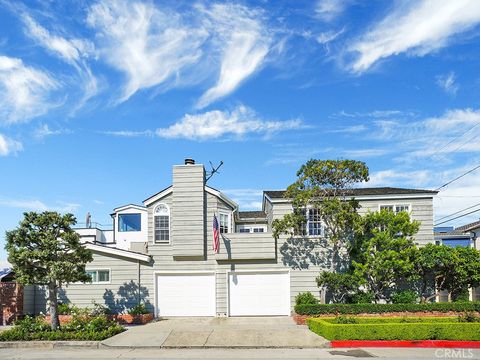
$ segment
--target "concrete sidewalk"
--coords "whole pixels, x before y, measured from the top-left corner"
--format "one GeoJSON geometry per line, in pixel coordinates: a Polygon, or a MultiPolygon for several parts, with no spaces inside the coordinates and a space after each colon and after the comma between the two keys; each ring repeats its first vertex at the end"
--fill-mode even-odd
{"type": "Polygon", "coordinates": [[[328,341],[309,331],[307,327],[296,325],[290,317],[245,317],[243,318],[180,318],[166,319],[145,325],[131,328],[125,332],[103,341],[100,346],[119,348],[242,348],[324,348],[329,346],[328,341]]]}

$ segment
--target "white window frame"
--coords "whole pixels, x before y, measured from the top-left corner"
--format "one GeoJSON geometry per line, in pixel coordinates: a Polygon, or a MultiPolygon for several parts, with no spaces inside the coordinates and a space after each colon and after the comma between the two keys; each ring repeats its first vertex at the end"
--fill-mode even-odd
{"type": "Polygon", "coordinates": [[[222,215],[226,215],[228,220],[227,226],[228,226],[227,230],[227,234],[232,232],[232,228],[231,217],[232,213],[227,211],[223,211],[221,209],[218,213],[218,219],[219,229],[219,233],[222,234],[220,231],[221,225],[221,221],[220,216],[222,215]]]}
{"type": "Polygon", "coordinates": [[[399,211],[397,211],[397,207],[401,206],[405,206],[408,207],[407,213],[411,214],[412,210],[412,207],[410,203],[397,203],[393,204],[379,204],[378,207],[378,211],[381,211],[382,207],[393,207],[393,210],[396,215],[397,213],[398,215],[399,211]]]}
{"type": "Polygon", "coordinates": [[[85,269],[85,271],[86,273],[91,272],[95,272],[97,273],[96,277],[97,277],[97,281],[87,282],[84,284],[110,284],[111,282],[111,280],[112,272],[110,268],[94,268],[92,269],[85,269]],[[98,278],[99,280],[98,272],[101,271],[108,271],[109,276],[109,280],[107,281],[99,281],[98,278]]]}
{"type": "Polygon", "coordinates": [[[165,203],[158,203],[153,209],[153,243],[155,244],[162,245],[166,245],[170,244],[171,240],[171,216],[170,207],[165,203]],[[161,206],[165,206],[166,209],[168,214],[168,236],[168,241],[164,240],[161,240],[157,241],[155,231],[156,233],[155,218],[157,216],[167,216],[167,215],[164,214],[156,215],[156,210],[161,206]]]}
{"type": "Polygon", "coordinates": [[[237,224],[237,233],[266,233],[267,231],[267,227],[266,225],[258,224],[259,225],[253,224],[248,224],[250,225],[242,224],[237,224]],[[256,231],[258,232],[253,231],[256,229],[261,229],[264,231],[256,231]],[[249,230],[247,231],[240,231],[242,230],[249,230]]]}

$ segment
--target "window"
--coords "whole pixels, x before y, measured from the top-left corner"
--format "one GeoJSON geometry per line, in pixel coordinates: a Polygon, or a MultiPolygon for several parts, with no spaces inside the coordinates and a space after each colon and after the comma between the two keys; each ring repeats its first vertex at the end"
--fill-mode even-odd
{"type": "Polygon", "coordinates": [[[306,236],[324,236],[325,234],[319,210],[314,208],[309,208],[301,210],[301,214],[306,217],[306,221],[296,233],[297,235],[306,236]]]}
{"type": "Polygon", "coordinates": [[[409,212],[410,210],[410,205],[406,204],[398,204],[394,205],[380,205],[380,210],[388,210],[397,213],[404,211],[409,212]]]}
{"type": "Polygon", "coordinates": [[[110,270],[87,270],[85,274],[90,275],[93,284],[98,283],[96,284],[103,283],[109,283],[110,281],[110,270]]]}
{"type": "Polygon", "coordinates": [[[253,228],[253,232],[256,233],[262,233],[264,232],[264,228],[253,228]]]}
{"type": "Polygon", "coordinates": [[[219,229],[220,233],[229,233],[230,216],[226,213],[219,213],[219,229]]]}
{"type": "Polygon", "coordinates": [[[154,239],[155,243],[169,243],[170,239],[169,238],[170,222],[169,220],[170,216],[169,207],[165,204],[160,204],[154,208],[154,239]]]}
{"type": "Polygon", "coordinates": [[[141,215],[140,213],[136,213],[134,214],[119,214],[118,217],[118,231],[121,232],[128,232],[141,231],[141,215]]]}
{"type": "Polygon", "coordinates": [[[250,225],[239,225],[237,228],[238,232],[241,233],[262,233],[266,231],[265,227],[256,226],[250,225]]]}
{"type": "Polygon", "coordinates": [[[250,228],[240,228],[239,231],[241,233],[250,233],[250,228]]]}

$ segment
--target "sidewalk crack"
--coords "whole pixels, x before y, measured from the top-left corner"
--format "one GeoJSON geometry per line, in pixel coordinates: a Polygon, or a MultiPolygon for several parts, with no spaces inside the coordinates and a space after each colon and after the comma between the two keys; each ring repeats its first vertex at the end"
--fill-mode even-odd
{"type": "Polygon", "coordinates": [[[214,330],[213,328],[207,337],[204,344],[203,343],[203,347],[205,347],[211,335],[214,331],[214,330]]]}

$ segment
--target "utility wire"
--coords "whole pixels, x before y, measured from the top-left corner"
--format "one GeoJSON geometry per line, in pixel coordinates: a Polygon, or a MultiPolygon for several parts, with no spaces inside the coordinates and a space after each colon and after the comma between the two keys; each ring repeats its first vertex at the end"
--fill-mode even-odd
{"type": "Polygon", "coordinates": [[[464,217],[473,213],[478,212],[480,211],[480,209],[477,209],[472,211],[458,216],[444,221],[436,224],[433,226],[437,226],[451,221],[460,218],[464,217]]]}
{"type": "Polygon", "coordinates": [[[439,221],[440,221],[446,218],[448,218],[452,216],[456,215],[462,212],[478,206],[480,206],[480,203],[473,205],[466,208],[460,210],[451,214],[444,216],[436,220],[439,221]]]}
{"type": "Polygon", "coordinates": [[[434,190],[437,191],[438,191],[452,183],[469,174],[480,168],[480,165],[477,165],[477,166],[470,170],[455,178],[449,181],[443,185],[436,189],[434,190]]]}
{"type": "MultiPolygon", "coordinates": [[[[448,146],[458,139],[462,137],[469,132],[475,128],[480,125],[480,122],[479,122],[461,134],[457,136],[451,140],[446,144],[434,153],[433,154],[428,156],[428,158],[432,158],[436,155],[442,152],[442,150],[446,149],[448,146]]],[[[460,148],[456,148],[456,149],[451,152],[453,152],[459,149],[460,148]]]]}

